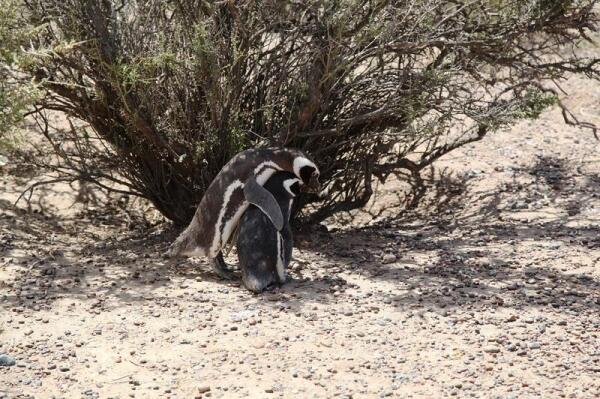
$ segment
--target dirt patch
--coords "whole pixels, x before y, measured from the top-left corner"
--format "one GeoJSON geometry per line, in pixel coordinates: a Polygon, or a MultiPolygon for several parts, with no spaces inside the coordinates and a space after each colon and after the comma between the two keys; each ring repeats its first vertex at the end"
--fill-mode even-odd
{"type": "MultiPolygon", "coordinates": [[[[31,213],[11,205],[19,191],[26,187],[26,179],[5,174],[0,185],[0,351],[16,358],[16,366],[0,368],[0,397],[104,397],[424,397],[539,397],[600,398],[600,147],[589,133],[564,126],[555,110],[533,123],[525,122],[506,132],[494,134],[443,159],[430,172],[428,191],[419,208],[409,212],[401,210],[398,183],[391,181],[382,188],[370,211],[381,216],[347,228],[331,220],[325,228],[296,238],[295,259],[290,270],[295,282],[257,297],[235,283],[217,281],[204,261],[168,262],[159,256],[175,235],[166,224],[144,223],[122,212],[124,206],[107,209],[83,208],[68,202],[69,190],[37,194],[31,213]]],[[[567,83],[574,109],[600,125],[600,85],[574,79],[567,83]]]]}

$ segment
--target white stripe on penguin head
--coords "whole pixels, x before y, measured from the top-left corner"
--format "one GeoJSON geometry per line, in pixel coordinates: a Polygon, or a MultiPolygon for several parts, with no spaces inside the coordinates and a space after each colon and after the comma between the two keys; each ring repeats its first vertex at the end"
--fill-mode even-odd
{"type": "Polygon", "coordinates": [[[302,168],[306,166],[310,166],[314,168],[317,172],[319,170],[318,169],[314,163],[305,157],[301,156],[299,156],[294,159],[293,164],[293,169],[294,173],[297,177],[301,178],[300,172],[302,168]]]}
{"type": "Polygon", "coordinates": [[[301,184],[302,184],[302,181],[300,179],[296,178],[290,178],[292,179],[288,179],[284,180],[283,185],[286,190],[292,197],[292,198],[296,196],[296,194],[295,193],[291,191],[291,186],[297,182],[301,184]]]}

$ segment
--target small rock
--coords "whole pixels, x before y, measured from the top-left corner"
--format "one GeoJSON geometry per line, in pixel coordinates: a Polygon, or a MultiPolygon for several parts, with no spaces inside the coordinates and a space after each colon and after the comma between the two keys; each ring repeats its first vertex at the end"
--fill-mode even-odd
{"type": "Polygon", "coordinates": [[[199,386],[201,387],[197,388],[197,392],[201,394],[204,393],[209,392],[211,390],[210,386],[199,386]]]}
{"type": "Polygon", "coordinates": [[[395,255],[393,254],[384,254],[382,258],[382,262],[385,264],[387,264],[395,262],[397,259],[395,255]]]}
{"type": "Polygon", "coordinates": [[[562,246],[562,243],[559,241],[556,241],[548,243],[548,248],[552,250],[556,250],[561,248],[560,247],[562,246]]]}
{"type": "Polygon", "coordinates": [[[12,357],[8,355],[4,354],[0,354],[0,366],[11,367],[9,366],[14,366],[16,363],[15,359],[12,357]]]}
{"type": "Polygon", "coordinates": [[[529,342],[528,345],[529,348],[532,349],[539,349],[540,347],[540,343],[536,342],[529,342]]]}
{"type": "Polygon", "coordinates": [[[483,348],[483,351],[487,353],[498,353],[500,352],[500,348],[496,346],[492,345],[488,345],[483,348]]]}

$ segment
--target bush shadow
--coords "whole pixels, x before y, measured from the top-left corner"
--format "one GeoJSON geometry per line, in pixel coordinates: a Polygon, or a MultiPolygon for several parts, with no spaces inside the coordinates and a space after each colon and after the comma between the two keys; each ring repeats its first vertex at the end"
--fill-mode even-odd
{"type": "MultiPolygon", "coordinates": [[[[582,226],[573,226],[568,204],[575,202],[581,204],[595,199],[593,186],[599,177],[592,174],[576,184],[565,165],[554,159],[541,159],[533,168],[517,171],[533,177],[529,183],[514,182],[473,194],[468,189],[469,180],[475,177],[466,175],[452,176],[449,172],[439,173],[429,181],[428,196],[421,198],[421,205],[381,220],[369,226],[327,231],[317,228],[297,234],[296,262],[290,273],[296,280],[263,296],[267,298],[286,300],[290,309],[299,310],[311,303],[337,303],[339,293],[347,291],[350,296],[357,287],[351,282],[359,275],[374,283],[385,282],[385,290],[374,289],[382,301],[401,309],[424,308],[441,313],[453,308],[549,306],[567,311],[598,311],[600,306],[600,282],[585,268],[589,263],[561,268],[561,250],[568,246],[599,257],[591,260],[592,265],[600,259],[600,228],[592,219],[582,226]],[[517,198],[529,205],[535,205],[541,188],[545,189],[543,199],[561,211],[543,220],[518,218],[519,210],[511,206],[517,198]],[[560,186],[553,186],[556,182],[552,175],[559,176],[560,186]],[[476,204],[476,208],[468,212],[459,212],[476,204]]],[[[236,281],[230,282],[215,278],[205,261],[168,261],[161,255],[178,233],[165,224],[132,226],[117,212],[109,212],[100,219],[104,229],[90,228],[90,223],[98,223],[93,214],[77,215],[68,220],[40,214],[23,212],[6,201],[0,201],[3,214],[0,218],[0,258],[4,268],[14,268],[15,280],[3,282],[2,306],[18,311],[26,309],[49,308],[59,298],[88,299],[91,312],[102,307],[105,300],[110,297],[118,306],[137,301],[170,297],[166,290],[182,288],[196,299],[194,282],[209,282],[219,290],[255,297],[236,281]]]]}
{"type": "MultiPolygon", "coordinates": [[[[598,176],[594,174],[582,176],[569,170],[566,160],[550,157],[540,157],[532,167],[511,171],[506,183],[488,190],[473,193],[466,187],[471,176],[463,175],[454,180],[438,179],[427,187],[428,195],[420,198],[420,205],[366,227],[345,229],[329,234],[331,245],[324,250],[315,245],[313,250],[325,252],[332,262],[347,265],[346,272],[360,274],[375,280],[382,280],[396,287],[382,298],[400,307],[424,307],[438,311],[458,306],[472,308],[491,306],[498,307],[550,306],[568,311],[598,311],[600,307],[600,280],[591,273],[600,260],[600,228],[593,214],[582,215],[580,211],[597,198],[598,176]],[[584,260],[571,260],[573,253],[563,254],[566,249],[583,254],[584,260]]],[[[316,242],[329,239],[324,236],[316,242]]]]}

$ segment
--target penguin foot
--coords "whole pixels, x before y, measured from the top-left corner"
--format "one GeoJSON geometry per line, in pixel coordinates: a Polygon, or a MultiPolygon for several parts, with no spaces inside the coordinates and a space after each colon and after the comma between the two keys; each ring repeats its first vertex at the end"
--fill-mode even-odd
{"type": "Polygon", "coordinates": [[[214,258],[210,258],[210,264],[213,271],[219,276],[224,279],[228,280],[232,280],[234,277],[233,271],[229,268],[225,262],[221,253],[220,253],[214,258]]]}

